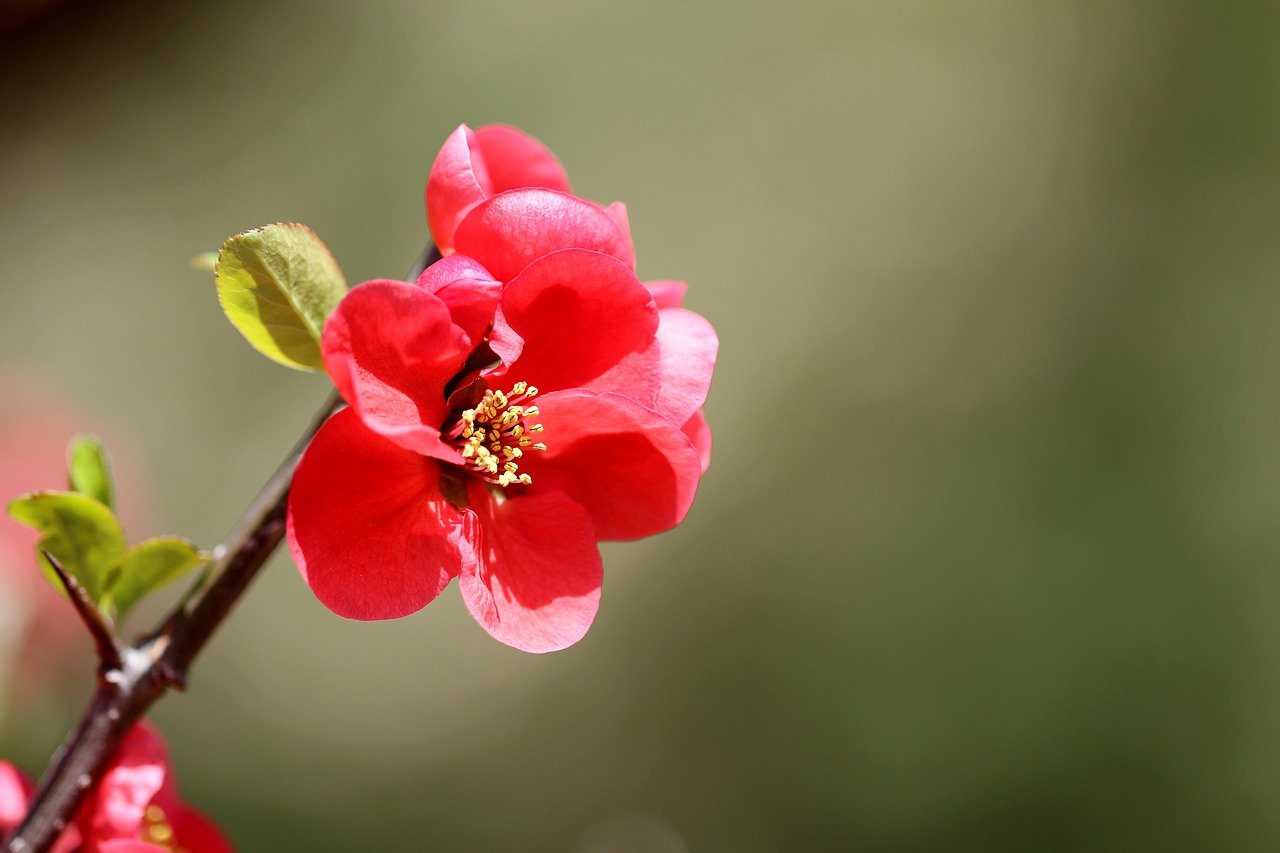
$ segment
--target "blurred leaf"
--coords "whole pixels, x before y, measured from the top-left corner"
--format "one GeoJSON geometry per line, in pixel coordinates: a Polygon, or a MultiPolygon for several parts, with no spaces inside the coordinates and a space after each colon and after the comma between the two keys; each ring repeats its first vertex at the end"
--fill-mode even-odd
{"type": "Polygon", "coordinates": [[[119,577],[108,593],[109,601],[121,619],[144,596],[169,583],[206,562],[210,558],[188,540],[177,537],[159,537],[144,541],[130,550],[125,557],[119,577]]]}
{"type": "Polygon", "coordinates": [[[219,253],[214,251],[210,251],[201,253],[193,257],[189,263],[193,269],[204,270],[211,272],[216,272],[216,265],[219,253]]]}
{"type": "MultiPolygon", "coordinates": [[[[22,495],[8,504],[8,514],[19,522],[40,531],[42,535],[37,546],[51,552],[66,571],[77,579],[95,602],[101,603],[112,572],[118,569],[127,552],[124,534],[116,517],[108,507],[94,498],[74,492],[43,491],[22,495]]],[[[51,583],[60,591],[65,592],[46,559],[41,555],[40,563],[51,583]]]]}
{"type": "Polygon", "coordinates": [[[84,434],[74,437],[68,451],[68,471],[71,490],[95,499],[114,511],[114,483],[109,458],[100,439],[91,435],[84,434]]]}
{"type": "Polygon", "coordinates": [[[346,292],[346,282],[332,255],[311,229],[303,225],[277,223],[230,238],[219,251],[215,272],[219,299],[228,318],[256,350],[279,363],[296,369],[313,370],[323,368],[318,344],[325,320],[346,292]]]}

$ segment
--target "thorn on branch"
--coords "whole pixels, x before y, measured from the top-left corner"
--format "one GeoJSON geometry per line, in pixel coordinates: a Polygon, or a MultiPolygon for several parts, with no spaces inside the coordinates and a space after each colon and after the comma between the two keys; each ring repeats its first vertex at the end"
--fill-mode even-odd
{"type": "Polygon", "coordinates": [[[186,674],[182,672],[170,662],[162,659],[156,665],[155,669],[158,677],[166,688],[172,689],[182,692],[186,691],[188,687],[188,682],[186,674]]]}
{"type": "Polygon", "coordinates": [[[94,641],[104,674],[113,670],[119,670],[123,665],[122,657],[112,629],[78,580],[66,571],[57,559],[46,549],[40,549],[43,555],[56,574],[67,593],[71,602],[94,641]]]}

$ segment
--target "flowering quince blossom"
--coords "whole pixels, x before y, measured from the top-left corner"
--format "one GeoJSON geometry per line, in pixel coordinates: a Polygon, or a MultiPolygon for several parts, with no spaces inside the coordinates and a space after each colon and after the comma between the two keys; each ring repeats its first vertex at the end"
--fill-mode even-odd
{"type": "Polygon", "coordinates": [[[461,129],[450,137],[433,168],[426,196],[444,256],[414,283],[378,280],[353,288],[329,318],[321,341],[325,367],[348,405],[321,428],[299,465],[290,495],[288,540],[296,562],[317,597],[337,614],[356,619],[393,619],[420,610],[458,576],[464,603],[481,626],[503,643],[534,653],[562,649],[583,637],[598,610],[602,573],[598,539],[636,539],[669,529],[685,517],[709,455],[709,432],[700,413],[709,386],[718,343],[710,323],[681,307],[682,283],[643,284],[634,274],[634,254],[625,217],[568,194],[560,165],[539,143],[510,128],[461,129]]]}
{"type": "MultiPolygon", "coordinates": [[[[7,517],[0,517],[0,707],[12,695],[9,680],[11,669],[18,682],[47,682],[77,658],[76,653],[84,642],[81,628],[71,607],[40,574],[34,546],[39,534],[7,517]]],[[[51,402],[42,400],[26,382],[6,379],[0,385],[0,477],[0,495],[7,497],[65,479],[65,442],[75,431],[73,419],[51,402]]]]}
{"type": "MultiPolygon", "coordinates": [[[[41,574],[35,548],[40,533],[0,514],[0,716],[9,701],[57,681],[75,665],[81,665],[87,648],[83,628],[67,601],[41,574]]],[[[66,482],[67,441],[80,430],[81,418],[74,407],[50,392],[39,376],[0,367],[0,503],[13,496],[66,482]]],[[[134,526],[147,519],[146,507],[138,505],[137,496],[146,490],[129,474],[133,469],[126,457],[123,472],[122,514],[134,526]]]]}
{"type": "MultiPolygon", "coordinates": [[[[232,846],[204,816],[181,802],[171,769],[167,748],[157,732],[146,723],[139,723],[127,733],[112,763],[80,809],[74,821],[53,846],[54,853],[230,853],[232,846]]],[[[15,829],[24,815],[34,788],[22,773],[8,763],[0,762],[0,838],[15,829]]]]}

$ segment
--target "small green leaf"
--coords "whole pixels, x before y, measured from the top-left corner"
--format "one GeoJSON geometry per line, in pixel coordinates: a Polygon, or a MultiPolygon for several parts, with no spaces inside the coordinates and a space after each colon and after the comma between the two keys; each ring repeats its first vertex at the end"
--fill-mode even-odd
{"type": "Polygon", "coordinates": [[[83,434],[75,437],[68,448],[68,469],[70,488],[74,491],[95,499],[114,511],[114,483],[109,458],[100,440],[95,436],[83,434]]]}
{"type": "Polygon", "coordinates": [[[131,549],[125,557],[118,579],[108,592],[108,599],[121,619],[145,595],[175,580],[184,574],[208,561],[209,556],[189,541],[178,537],[160,537],[146,540],[131,549]]]}
{"type": "MultiPolygon", "coordinates": [[[[95,602],[101,604],[112,573],[123,561],[126,551],[124,535],[118,520],[108,507],[92,497],[72,492],[42,491],[19,496],[8,505],[8,514],[22,524],[36,529],[42,534],[37,547],[49,550],[65,569],[76,578],[95,602]]],[[[61,584],[42,555],[40,561],[46,575],[54,586],[61,591],[61,584]]]]}
{"type": "Polygon", "coordinates": [[[191,258],[189,265],[194,269],[215,272],[216,264],[219,252],[210,251],[201,253],[191,258]]]}
{"type": "Polygon", "coordinates": [[[319,370],[323,365],[318,345],[326,318],[347,291],[345,279],[332,255],[311,229],[303,225],[278,223],[229,238],[218,254],[215,272],[219,299],[228,319],[258,351],[281,364],[301,370],[319,370]]]}

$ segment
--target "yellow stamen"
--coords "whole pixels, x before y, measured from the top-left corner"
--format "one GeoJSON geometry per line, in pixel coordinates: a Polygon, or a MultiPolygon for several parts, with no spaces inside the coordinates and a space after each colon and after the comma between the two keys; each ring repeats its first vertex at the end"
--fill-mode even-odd
{"type": "Polygon", "coordinates": [[[186,853],[185,848],[177,846],[175,834],[172,825],[168,823],[166,814],[162,808],[154,804],[147,806],[144,812],[142,825],[138,840],[161,847],[174,853],[186,853]]]}
{"type": "Polygon", "coordinates": [[[518,460],[524,456],[524,448],[546,450],[546,443],[534,443],[529,434],[543,431],[543,426],[526,420],[540,415],[539,407],[524,405],[525,401],[539,393],[539,389],[523,381],[515,383],[509,392],[488,389],[474,407],[464,410],[450,435],[466,466],[487,481],[500,487],[516,484],[528,485],[532,483],[530,474],[520,472],[518,460]]]}

